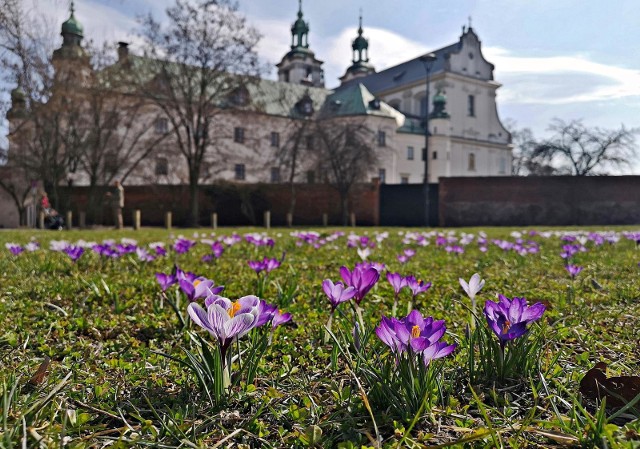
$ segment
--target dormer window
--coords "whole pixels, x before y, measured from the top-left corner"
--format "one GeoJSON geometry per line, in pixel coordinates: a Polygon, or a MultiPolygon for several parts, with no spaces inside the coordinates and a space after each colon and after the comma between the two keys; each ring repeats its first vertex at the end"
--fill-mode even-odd
{"type": "Polygon", "coordinates": [[[300,99],[296,105],[298,112],[305,116],[310,116],[314,113],[313,102],[308,93],[301,99],[300,99]]]}
{"type": "Polygon", "coordinates": [[[380,109],[380,104],[381,104],[379,99],[375,98],[369,102],[369,105],[371,109],[378,110],[380,109]]]}
{"type": "Polygon", "coordinates": [[[236,89],[232,93],[230,98],[232,103],[237,106],[246,106],[249,102],[249,93],[246,87],[241,86],[236,89]]]}

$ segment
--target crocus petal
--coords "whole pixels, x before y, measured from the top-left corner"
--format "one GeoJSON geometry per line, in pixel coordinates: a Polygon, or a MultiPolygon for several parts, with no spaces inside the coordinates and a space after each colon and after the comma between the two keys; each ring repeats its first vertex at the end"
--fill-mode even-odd
{"type": "Polygon", "coordinates": [[[546,309],[545,305],[541,303],[536,303],[525,310],[521,315],[521,319],[529,322],[537,320],[542,317],[546,309]]]}

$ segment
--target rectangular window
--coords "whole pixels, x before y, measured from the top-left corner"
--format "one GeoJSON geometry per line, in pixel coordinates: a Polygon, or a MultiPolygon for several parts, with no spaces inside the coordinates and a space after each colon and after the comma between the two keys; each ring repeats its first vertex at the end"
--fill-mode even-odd
{"type": "Polygon", "coordinates": [[[168,162],[167,158],[161,157],[156,158],[155,173],[157,176],[164,175],[168,175],[168,162]]]}
{"type": "Polygon", "coordinates": [[[234,141],[238,143],[244,143],[245,133],[245,129],[241,127],[235,127],[234,130],[234,141]]]}
{"type": "Polygon", "coordinates": [[[274,183],[278,183],[281,181],[280,176],[280,168],[278,167],[272,167],[271,170],[271,182],[274,183]]]}
{"type": "Polygon", "coordinates": [[[235,180],[245,180],[245,164],[236,164],[235,167],[235,180]]]}
{"type": "Polygon", "coordinates": [[[386,135],[385,131],[378,131],[378,146],[379,146],[383,147],[386,146],[386,135]]]}
{"type": "Polygon", "coordinates": [[[506,159],[503,157],[501,157],[499,161],[499,173],[501,174],[505,174],[506,172],[506,159]]]}
{"type": "Polygon", "coordinates": [[[157,118],[154,125],[155,127],[155,133],[158,134],[166,134],[168,131],[168,119],[166,118],[157,118]]]}
{"type": "Polygon", "coordinates": [[[407,176],[401,176],[401,184],[409,184],[409,177],[407,176]]]}
{"type": "Polygon", "coordinates": [[[310,184],[315,184],[315,171],[311,170],[310,170],[306,172],[307,178],[307,183],[310,184]]]}
{"type": "Polygon", "coordinates": [[[380,168],[378,173],[379,181],[382,185],[383,184],[386,182],[386,169],[382,168],[380,168]]]}
{"type": "Polygon", "coordinates": [[[410,146],[408,146],[407,149],[407,160],[414,160],[414,147],[410,146]]]}
{"type": "Polygon", "coordinates": [[[426,148],[422,148],[422,160],[423,162],[426,158],[426,148]]]}
{"type": "Polygon", "coordinates": [[[280,136],[278,132],[271,132],[271,147],[279,147],[280,145],[280,136]]]}
{"type": "Polygon", "coordinates": [[[476,169],[476,163],[475,154],[473,153],[469,153],[468,158],[468,171],[475,171],[476,169]]]}
{"type": "Polygon", "coordinates": [[[472,95],[468,95],[468,116],[475,116],[475,97],[472,95]]]}
{"type": "Polygon", "coordinates": [[[437,159],[437,151],[433,151],[432,154],[432,159],[435,160],[437,159]]]}

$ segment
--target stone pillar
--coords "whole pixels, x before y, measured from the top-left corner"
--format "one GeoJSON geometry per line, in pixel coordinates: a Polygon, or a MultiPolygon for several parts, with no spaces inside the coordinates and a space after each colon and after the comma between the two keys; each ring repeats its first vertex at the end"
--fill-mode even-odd
{"type": "Polygon", "coordinates": [[[322,216],[322,223],[324,227],[327,227],[328,225],[328,215],[327,213],[323,213],[322,216]]]}
{"type": "Polygon", "coordinates": [[[211,216],[211,221],[212,227],[214,230],[217,229],[218,225],[218,217],[217,213],[213,212],[211,216]]]}
{"type": "Polygon", "coordinates": [[[264,212],[264,221],[263,219],[264,226],[266,229],[270,229],[271,225],[271,212],[268,210],[264,212]]]}
{"type": "Polygon", "coordinates": [[[72,228],[72,222],[73,216],[72,211],[67,211],[66,214],[66,219],[65,224],[67,228],[67,230],[71,230],[72,228]]]}
{"type": "Polygon", "coordinates": [[[137,209],[133,211],[133,229],[135,230],[139,230],[141,226],[141,210],[137,209]]]}
{"type": "Polygon", "coordinates": [[[171,230],[172,226],[172,212],[170,211],[165,213],[165,227],[167,230],[171,230]]]}
{"type": "Polygon", "coordinates": [[[356,216],[354,212],[351,212],[350,215],[350,221],[351,227],[355,227],[356,225],[356,216]]]}

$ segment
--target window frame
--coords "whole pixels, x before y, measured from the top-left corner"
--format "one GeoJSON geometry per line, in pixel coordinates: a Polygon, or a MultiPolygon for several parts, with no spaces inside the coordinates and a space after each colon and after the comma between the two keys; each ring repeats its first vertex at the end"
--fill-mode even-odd
{"type": "Polygon", "coordinates": [[[242,181],[246,180],[246,168],[245,164],[241,163],[237,164],[235,164],[234,169],[234,180],[238,181],[242,181]]]}
{"type": "Polygon", "coordinates": [[[245,141],[245,128],[243,127],[234,127],[234,142],[237,143],[244,143],[245,141]]]}

